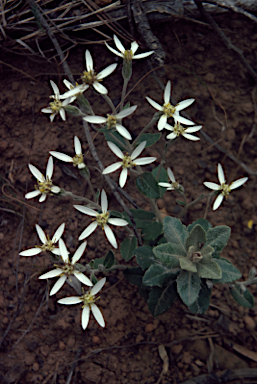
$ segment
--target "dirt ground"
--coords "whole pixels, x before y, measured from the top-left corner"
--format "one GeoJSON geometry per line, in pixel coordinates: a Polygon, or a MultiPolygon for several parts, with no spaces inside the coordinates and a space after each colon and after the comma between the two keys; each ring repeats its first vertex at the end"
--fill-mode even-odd
{"type": "MultiPolygon", "coordinates": [[[[159,383],[163,365],[158,350],[159,345],[164,345],[169,357],[169,370],[161,379],[161,383],[181,383],[189,378],[212,372],[218,373],[230,369],[257,368],[257,309],[240,308],[230,295],[228,286],[214,286],[210,308],[203,316],[193,315],[180,303],[176,301],[170,311],[154,319],[145,302],[137,292],[136,286],[130,285],[119,271],[109,275],[99,301],[107,326],[103,329],[91,318],[88,329],[84,332],[81,327],[81,306],[60,306],[56,300],[75,293],[68,284],[54,297],[48,297],[49,286],[37,276],[50,269],[50,261],[46,254],[30,258],[20,257],[18,252],[40,243],[34,230],[37,222],[51,236],[62,222],[66,223],[64,239],[71,253],[79,246],[78,237],[90,220],[71,207],[74,202],[69,198],[50,197],[45,204],[39,204],[36,198],[25,202],[23,194],[34,189],[35,180],[26,166],[31,163],[44,172],[50,149],[72,155],[74,134],[82,140],[86,162],[91,172],[93,187],[107,190],[111,208],[118,210],[116,201],[104,183],[88,150],[81,121],[69,117],[65,123],[58,118],[53,123],[39,110],[47,106],[51,90],[49,84],[51,78],[64,92],[62,68],[57,65],[34,61],[3,51],[2,60],[15,68],[0,63],[1,90],[0,105],[1,128],[0,133],[0,177],[2,190],[0,212],[1,267],[0,274],[0,338],[1,342],[0,363],[0,382],[27,384],[68,383],[69,373],[74,373],[70,382],[79,384],[102,383],[159,383]]],[[[164,86],[169,78],[173,84],[173,97],[177,101],[193,97],[197,100],[186,112],[216,142],[247,165],[253,172],[257,172],[256,133],[253,129],[257,122],[256,89],[246,70],[233,52],[228,50],[208,26],[172,20],[168,23],[152,27],[166,52],[165,67],[160,79],[164,86]]],[[[218,161],[223,165],[229,182],[245,176],[250,176],[245,186],[233,192],[216,212],[209,210],[207,218],[213,225],[229,225],[232,229],[232,235],[222,255],[230,260],[247,278],[250,267],[257,267],[256,248],[257,212],[256,176],[251,175],[200,135],[200,142],[191,142],[181,138],[168,152],[168,165],[172,168],[177,179],[184,187],[189,201],[206,192],[203,181],[217,181],[216,169],[218,161]]],[[[251,65],[256,69],[257,24],[241,16],[230,12],[214,17],[235,46],[240,48],[251,65]]],[[[145,100],[146,95],[161,103],[164,94],[149,74],[134,89],[128,98],[132,104],[137,104],[136,118],[126,118],[126,126],[135,136],[152,117],[154,110],[145,100]]],[[[55,161],[54,183],[72,192],[90,197],[90,191],[75,169],[63,167],[63,163],[55,161]]],[[[99,230],[88,238],[86,261],[105,255],[110,248],[103,234],[99,230]]],[[[98,71],[117,59],[103,46],[89,46],[98,71]]],[[[84,47],[71,51],[68,62],[77,80],[84,67],[84,47]]],[[[121,84],[121,65],[113,75],[104,81],[115,103],[120,96],[121,84]]],[[[158,203],[159,207],[172,216],[178,214],[177,194],[167,192],[158,203]]],[[[100,150],[99,154],[105,167],[117,160],[103,143],[101,135],[94,135],[94,143],[100,150]]],[[[129,90],[144,76],[148,69],[144,61],[135,61],[129,90]]],[[[196,204],[183,220],[186,225],[204,215],[206,204],[205,200],[196,204]]],[[[136,190],[135,181],[132,176],[124,189],[134,197],[142,208],[150,209],[148,203],[136,190]]],[[[110,112],[105,103],[88,89],[87,96],[94,106],[97,115],[110,112]]],[[[143,155],[160,157],[164,138],[158,147],[147,148],[143,155]]],[[[122,242],[124,230],[116,229],[117,242],[122,242]]],[[[118,251],[114,251],[118,260],[122,262],[118,251]]],[[[150,132],[155,133],[157,129],[153,127],[150,132]]],[[[117,180],[117,173],[111,176],[117,180]]]]}

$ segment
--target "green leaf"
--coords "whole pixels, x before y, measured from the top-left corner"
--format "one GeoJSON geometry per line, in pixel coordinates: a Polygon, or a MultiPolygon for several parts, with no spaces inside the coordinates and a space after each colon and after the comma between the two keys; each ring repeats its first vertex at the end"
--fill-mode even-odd
{"type": "Polygon", "coordinates": [[[186,207],[186,203],[183,201],[179,201],[181,200],[176,199],[177,204],[178,204],[184,207],[185,205],[186,207]]]}
{"type": "Polygon", "coordinates": [[[161,287],[169,281],[175,279],[177,275],[177,273],[171,272],[173,271],[163,265],[157,264],[152,264],[145,273],[143,279],[143,284],[147,285],[148,286],[157,286],[161,287]]]}
{"type": "Polygon", "coordinates": [[[214,248],[209,245],[205,246],[201,251],[201,254],[203,258],[201,262],[202,263],[209,263],[212,259],[212,255],[214,251],[214,248]]]}
{"type": "Polygon", "coordinates": [[[149,220],[153,220],[155,218],[155,214],[152,212],[141,209],[132,209],[130,210],[133,215],[134,219],[149,220]]]}
{"type": "MultiPolygon", "coordinates": [[[[163,167],[161,167],[160,173],[159,170],[160,166],[157,167],[152,170],[153,177],[154,176],[157,181],[157,183],[162,182],[168,182],[169,178],[166,169],[163,167]],[[159,173],[159,177],[158,179],[158,175],[159,173]]],[[[164,197],[163,196],[168,188],[158,186],[159,188],[159,193],[160,197],[164,197]]]]}
{"type": "Polygon", "coordinates": [[[195,273],[197,272],[197,268],[195,263],[192,262],[192,261],[185,257],[179,259],[181,269],[184,270],[195,273]]]}
{"type": "Polygon", "coordinates": [[[153,248],[153,252],[157,259],[161,260],[163,263],[170,267],[177,268],[180,266],[179,262],[179,258],[185,256],[186,256],[186,254],[183,248],[182,249],[180,245],[177,244],[165,243],[157,246],[153,248]]]}
{"type": "Polygon", "coordinates": [[[145,134],[144,134],[139,138],[138,143],[139,144],[144,141],[146,141],[146,144],[145,148],[151,146],[160,139],[161,135],[161,133],[149,134],[151,133],[147,133],[145,134]]]}
{"type": "Polygon", "coordinates": [[[243,292],[242,293],[239,286],[236,286],[232,288],[231,287],[230,292],[231,294],[237,303],[245,307],[249,308],[253,308],[254,306],[254,298],[252,294],[247,289],[243,292]]]}
{"type": "Polygon", "coordinates": [[[193,304],[188,307],[191,312],[195,314],[204,314],[209,307],[211,291],[205,284],[201,286],[201,291],[200,289],[199,295],[197,299],[193,304]]]}
{"type": "Polygon", "coordinates": [[[144,271],[139,267],[132,267],[124,270],[123,269],[123,273],[126,279],[131,283],[140,287],[142,286],[142,280],[144,273],[144,271]]]}
{"type": "Polygon", "coordinates": [[[125,140],[117,131],[113,131],[111,136],[110,133],[106,132],[104,128],[103,130],[104,134],[106,140],[111,142],[113,143],[123,151],[126,149],[126,144],[125,140]],[[112,136],[114,136],[118,141],[115,140],[112,136]],[[122,145],[118,142],[120,142],[124,145],[122,145]]]}
{"type": "Polygon", "coordinates": [[[202,219],[199,219],[193,222],[192,224],[188,225],[187,229],[190,233],[194,227],[195,226],[199,224],[205,231],[206,233],[211,227],[212,229],[212,226],[210,222],[208,220],[204,219],[200,218],[202,219]]]}
{"type": "Polygon", "coordinates": [[[154,317],[158,316],[165,312],[171,307],[172,303],[176,300],[177,296],[177,292],[175,283],[173,283],[165,287],[161,288],[157,287],[153,287],[149,295],[148,303],[148,307],[154,317]]]}
{"type": "Polygon", "coordinates": [[[149,268],[151,264],[157,263],[157,260],[155,256],[152,251],[152,248],[148,246],[144,245],[140,247],[139,247],[134,250],[134,254],[136,257],[138,263],[143,270],[145,270],[149,268]]]}
{"type": "Polygon", "coordinates": [[[226,246],[230,236],[231,230],[231,228],[227,226],[216,226],[218,227],[211,228],[207,231],[206,236],[207,241],[204,246],[209,245],[210,245],[214,248],[215,252],[221,252],[225,246],[226,246]]]}
{"type": "Polygon", "coordinates": [[[157,222],[153,222],[151,223],[146,223],[146,224],[142,229],[142,233],[141,231],[142,236],[145,241],[154,241],[157,237],[161,235],[163,228],[163,227],[162,223],[157,222]]]}
{"type": "Polygon", "coordinates": [[[198,224],[194,226],[186,240],[186,247],[188,250],[190,246],[194,246],[194,250],[197,251],[199,251],[199,243],[201,244],[205,244],[206,240],[206,233],[202,227],[201,228],[200,224],[198,224]]]}
{"type": "Polygon", "coordinates": [[[180,296],[183,302],[188,306],[192,305],[197,299],[198,298],[201,287],[201,280],[197,273],[193,273],[186,271],[182,270],[178,276],[177,279],[177,289],[180,296]]]}
{"type": "Polygon", "coordinates": [[[135,249],[137,246],[137,240],[135,236],[131,237],[129,237],[125,238],[121,244],[120,249],[121,254],[123,258],[125,261],[129,261],[133,256],[134,255],[133,253],[135,249]]]}
{"type": "Polygon", "coordinates": [[[115,261],[115,257],[114,253],[110,250],[107,254],[104,259],[104,263],[103,263],[106,269],[110,268],[114,265],[115,261]]]}
{"type": "Polygon", "coordinates": [[[100,265],[104,265],[104,263],[105,257],[101,257],[103,258],[94,259],[93,262],[93,269],[98,269],[99,264],[100,265]]]}
{"type": "Polygon", "coordinates": [[[164,218],[164,222],[163,226],[164,230],[164,234],[168,242],[180,245],[184,250],[185,253],[186,251],[185,244],[188,233],[185,226],[182,224],[180,220],[174,217],[168,217],[168,216],[164,218]]]}
{"type": "Polygon", "coordinates": [[[229,283],[241,278],[242,276],[241,272],[227,260],[223,258],[219,258],[221,259],[215,259],[216,262],[220,267],[222,271],[222,275],[221,279],[215,280],[213,281],[214,285],[216,283],[229,283]]]}
{"type": "Polygon", "coordinates": [[[151,172],[144,172],[144,173],[138,176],[136,180],[136,184],[140,192],[146,196],[150,198],[154,198],[158,199],[160,197],[158,184],[151,172]]]}
{"type": "Polygon", "coordinates": [[[199,277],[203,278],[212,279],[220,279],[222,276],[222,271],[220,267],[216,261],[210,261],[209,263],[205,263],[199,262],[197,265],[197,272],[199,276],[199,277]]]}

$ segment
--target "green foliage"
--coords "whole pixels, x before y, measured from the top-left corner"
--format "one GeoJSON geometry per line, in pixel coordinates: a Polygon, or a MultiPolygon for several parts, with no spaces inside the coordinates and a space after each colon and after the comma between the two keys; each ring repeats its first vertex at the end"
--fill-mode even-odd
{"type": "Polygon", "coordinates": [[[134,250],[134,254],[136,257],[137,262],[143,270],[145,270],[149,268],[152,264],[156,264],[157,262],[157,260],[155,256],[152,251],[152,248],[149,246],[144,245],[144,246],[139,247],[134,250]]]}
{"type": "MultiPolygon", "coordinates": [[[[160,165],[152,170],[152,173],[154,177],[157,181],[157,183],[162,182],[168,182],[169,178],[166,170],[163,166],[159,171],[160,165]]],[[[159,189],[159,193],[160,197],[163,197],[164,193],[166,192],[166,188],[159,186],[158,185],[159,189]]]]}
{"type": "Polygon", "coordinates": [[[107,269],[112,267],[115,263],[115,257],[114,253],[110,250],[105,257],[104,260],[103,264],[106,269],[107,267],[107,269]]]}
{"type": "Polygon", "coordinates": [[[135,236],[133,237],[129,237],[125,238],[121,244],[120,249],[121,254],[123,258],[125,261],[129,261],[133,256],[134,255],[133,253],[137,245],[137,240],[135,236]]]}
{"type": "Polygon", "coordinates": [[[217,283],[228,283],[232,282],[241,278],[242,276],[241,272],[227,260],[223,258],[219,258],[221,259],[215,259],[216,262],[220,267],[222,271],[222,276],[219,280],[215,280],[212,282],[217,283]]]}
{"type": "Polygon", "coordinates": [[[162,288],[157,287],[153,287],[150,293],[149,292],[148,305],[149,309],[154,317],[158,316],[167,311],[171,306],[176,299],[177,297],[176,283],[172,283],[167,286],[162,288]]]}
{"type": "Polygon", "coordinates": [[[164,234],[168,242],[180,245],[186,252],[185,243],[186,239],[188,235],[188,233],[185,226],[182,224],[180,220],[173,217],[165,217],[163,226],[164,230],[164,234]]]}
{"type": "Polygon", "coordinates": [[[130,267],[132,268],[125,269],[123,272],[124,275],[127,280],[131,283],[139,287],[140,287],[144,284],[142,284],[142,280],[144,273],[144,271],[139,267],[130,267]]]}
{"type": "Polygon", "coordinates": [[[177,279],[177,290],[183,302],[188,306],[192,305],[197,299],[201,288],[201,280],[197,273],[187,272],[189,271],[182,270],[178,276],[177,279]]]}
{"type": "Polygon", "coordinates": [[[203,314],[208,309],[210,301],[211,290],[205,285],[207,284],[202,284],[201,287],[201,291],[200,289],[199,295],[197,299],[193,304],[189,306],[190,311],[195,314],[203,314]]]}
{"type": "Polygon", "coordinates": [[[126,147],[126,142],[124,138],[116,131],[115,130],[111,132],[112,134],[111,136],[109,132],[110,131],[106,128],[102,128],[104,129],[99,129],[100,132],[103,132],[105,137],[106,141],[109,141],[113,143],[123,151],[126,147]],[[116,140],[112,137],[114,137],[118,140],[116,140]],[[122,145],[120,144],[121,142],[122,144],[122,145]]]}
{"type": "Polygon", "coordinates": [[[207,232],[211,227],[212,229],[212,226],[210,222],[208,220],[204,219],[199,219],[195,221],[187,227],[188,232],[191,232],[194,227],[194,226],[199,225],[202,227],[205,232],[207,232]]]}
{"type": "Polygon", "coordinates": [[[249,308],[253,308],[254,306],[254,300],[253,295],[249,292],[247,288],[243,291],[239,288],[241,287],[237,285],[230,289],[230,292],[232,296],[236,301],[239,304],[245,307],[249,308]]]}
{"type": "Polygon", "coordinates": [[[139,145],[142,142],[146,141],[145,149],[146,148],[151,146],[159,140],[161,136],[161,133],[149,134],[151,133],[147,133],[145,134],[144,134],[139,138],[138,143],[139,145]]]}
{"type": "Polygon", "coordinates": [[[187,250],[190,246],[194,246],[195,251],[199,250],[199,243],[204,244],[206,243],[206,234],[205,230],[201,227],[202,226],[198,224],[194,226],[186,240],[186,246],[187,250]]]}
{"type": "Polygon", "coordinates": [[[148,286],[157,286],[161,287],[167,283],[169,282],[167,281],[173,280],[176,278],[177,274],[172,271],[172,270],[165,266],[160,264],[152,264],[147,270],[144,275],[143,280],[143,284],[147,285],[148,286]]]}
{"type": "Polygon", "coordinates": [[[156,221],[143,226],[141,234],[145,242],[150,242],[155,240],[161,235],[163,228],[162,223],[156,222],[156,221]]]}
{"type": "Polygon", "coordinates": [[[231,228],[227,226],[216,226],[218,227],[211,228],[207,231],[206,235],[207,237],[207,241],[205,245],[210,245],[214,248],[215,252],[221,252],[225,246],[226,246],[231,233],[231,228]]]}
{"type": "Polygon", "coordinates": [[[184,249],[178,244],[165,243],[160,245],[159,245],[153,249],[154,254],[156,257],[158,259],[163,263],[170,267],[176,268],[179,267],[179,258],[187,255],[184,249]]]}
{"type": "Polygon", "coordinates": [[[140,192],[146,196],[150,198],[153,198],[158,199],[160,196],[159,188],[158,184],[156,180],[151,172],[145,172],[138,176],[136,180],[136,184],[140,192]]]}

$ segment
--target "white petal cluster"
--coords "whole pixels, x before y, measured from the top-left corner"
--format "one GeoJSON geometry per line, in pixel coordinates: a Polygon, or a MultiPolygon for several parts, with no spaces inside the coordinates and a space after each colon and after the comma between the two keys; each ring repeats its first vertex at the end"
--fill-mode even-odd
{"type": "Polygon", "coordinates": [[[154,51],[150,51],[148,52],[135,55],[135,53],[137,50],[139,46],[137,42],[135,41],[131,43],[131,47],[130,50],[126,50],[116,35],[113,36],[114,42],[118,51],[112,48],[109,44],[105,42],[105,43],[107,47],[110,51],[118,56],[128,60],[145,58],[146,57],[150,56],[154,51]]]}
{"type": "Polygon", "coordinates": [[[106,278],[103,278],[96,283],[89,291],[81,296],[82,297],[74,296],[68,297],[58,300],[58,303],[68,305],[72,305],[80,303],[83,303],[82,315],[81,320],[83,331],[87,328],[89,322],[90,310],[91,310],[93,314],[95,319],[101,327],[105,327],[105,322],[102,314],[98,307],[96,306],[95,302],[98,298],[96,297],[97,293],[101,290],[106,281],[106,278]]]}
{"type": "Polygon", "coordinates": [[[213,207],[213,211],[214,210],[218,209],[222,202],[225,196],[225,198],[227,198],[230,192],[235,189],[238,188],[244,184],[248,179],[248,177],[241,178],[235,181],[230,184],[226,184],[225,175],[222,167],[221,164],[218,164],[218,177],[220,184],[218,184],[211,182],[204,182],[203,184],[208,188],[215,191],[220,191],[220,193],[215,200],[213,207]]]}
{"type": "Polygon", "coordinates": [[[176,182],[174,175],[171,169],[169,168],[167,168],[167,172],[169,177],[171,181],[171,183],[163,182],[158,183],[159,186],[167,188],[167,190],[177,190],[183,188],[178,182],[176,182]]]}
{"type": "Polygon", "coordinates": [[[74,139],[75,156],[73,157],[70,156],[59,152],[54,151],[50,151],[50,154],[58,159],[63,161],[66,162],[72,163],[75,168],[76,166],[80,169],[86,168],[83,160],[82,147],[80,142],[77,136],[75,136],[74,139]]]}
{"type": "Polygon", "coordinates": [[[42,243],[42,245],[40,246],[36,246],[33,248],[20,252],[19,255],[24,256],[33,256],[45,251],[50,251],[54,254],[57,255],[61,255],[60,250],[59,248],[56,248],[54,244],[56,244],[59,240],[63,234],[65,226],[65,223],[62,223],[57,229],[52,238],[51,240],[48,236],[47,234],[47,237],[41,227],[37,224],[36,225],[36,230],[39,237],[42,243]]]}
{"type": "Polygon", "coordinates": [[[119,179],[119,184],[122,189],[126,182],[128,174],[128,169],[138,165],[144,165],[149,164],[155,161],[157,159],[154,157],[145,157],[137,159],[137,158],[141,153],[144,149],[146,145],[146,141],[139,144],[134,150],[131,155],[126,154],[124,155],[122,151],[113,143],[108,141],[107,143],[109,147],[115,155],[121,159],[122,161],[112,164],[104,169],[102,173],[107,174],[111,173],[122,167],[122,170],[119,179]]]}
{"type": "Polygon", "coordinates": [[[65,92],[64,94],[60,95],[60,99],[66,99],[66,98],[71,96],[75,98],[86,91],[89,87],[89,85],[87,84],[82,84],[74,86],[73,84],[68,81],[69,80],[64,79],[63,82],[64,83],[66,87],[69,91],[65,92]],[[68,92],[73,90],[75,91],[70,93],[72,94],[69,96],[67,96],[68,92]]]}
{"type": "Polygon", "coordinates": [[[54,157],[50,156],[47,164],[46,173],[46,177],[34,166],[31,164],[29,164],[29,168],[34,177],[37,179],[37,185],[35,186],[36,190],[28,193],[25,196],[25,198],[30,199],[40,195],[39,202],[41,202],[45,201],[48,194],[54,193],[58,194],[59,193],[61,189],[57,186],[52,185],[52,180],[51,180],[53,173],[53,158],[54,157]]]}
{"type": "Polygon", "coordinates": [[[50,113],[50,119],[51,123],[53,121],[55,116],[59,113],[63,121],[67,120],[66,119],[65,113],[65,109],[64,107],[74,101],[75,97],[65,97],[64,101],[59,100],[64,97],[60,97],[60,93],[58,88],[56,84],[51,80],[50,81],[50,82],[54,92],[54,95],[53,95],[49,97],[54,99],[54,101],[50,102],[49,106],[50,107],[41,109],[41,112],[46,113],[50,113]]]}
{"type": "Polygon", "coordinates": [[[132,106],[114,115],[107,115],[107,118],[100,116],[87,116],[83,118],[86,121],[93,124],[106,124],[108,130],[109,129],[116,129],[119,134],[128,140],[131,140],[132,138],[130,134],[126,128],[124,126],[120,124],[121,119],[122,119],[130,115],[136,110],[137,106],[132,106]]]}
{"type": "Polygon", "coordinates": [[[168,118],[173,117],[176,122],[181,122],[179,123],[190,125],[194,125],[194,123],[187,119],[179,115],[179,112],[184,109],[191,105],[194,101],[195,99],[191,98],[180,102],[174,106],[170,104],[171,90],[171,83],[172,82],[168,81],[164,91],[164,103],[162,106],[155,102],[155,101],[148,97],[146,97],[147,101],[156,109],[162,113],[157,125],[158,129],[158,130],[162,130],[165,126],[167,123],[168,118]]]}
{"type": "Polygon", "coordinates": [[[118,247],[114,234],[112,230],[108,224],[119,226],[124,226],[128,225],[128,222],[122,219],[116,218],[109,218],[109,212],[107,211],[108,207],[108,203],[107,196],[104,190],[102,190],[101,195],[101,206],[102,212],[98,212],[92,209],[85,206],[74,205],[75,209],[87,215],[94,217],[93,222],[83,231],[79,237],[79,240],[82,240],[88,237],[92,233],[93,233],[99,225],[104,231],[108,240],[113,247],[117,249],[118,247]]]}
{"type": "Polygon", "coordinates": [[[40,276],[39,279],[44,279],[53,278],[58,276],[59,278],[52,288],[50,292],[50,296],[53,295],[59,291],[69,277],[70,275],[74,275],[79,281],[88,286],[92,286],[93,285],[89,278],[82,273],[75,269],[75,265],[79,260],[84,252],[87,244],[87,242],[83,242],[78,248],[74,254],[71,261],[69,259],[69,253],[63,240],[61,238],[59,241],[59,247],[62,260],[63,261],[63,265],[40,276]]]}
{"type": "Polygon", "coordinates": [[[202,127],[202,126],[184,127],[180,124],[182,123],[176,121],[176,118],[174,126],[168,125],[170,124],[165,124],[164,128],[173,132],[166,136],[166,138],[172,140],[176,138],[180,135],[189,140],[196,141],[200,140],[200,138],[190,134],[199,131],[202,127]]]}

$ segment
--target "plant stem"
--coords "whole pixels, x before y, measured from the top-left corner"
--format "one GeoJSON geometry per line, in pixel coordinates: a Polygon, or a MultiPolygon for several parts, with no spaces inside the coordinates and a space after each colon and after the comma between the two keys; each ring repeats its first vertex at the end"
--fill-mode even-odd
{"type": "Polygon", "coordinates": [[[133,141],[132,146],[134,149],[136,146],[136,145],[138,142],[141,136],[151,127],[157,122],[159,118],[158,113],[155,113],[155,114],[152,118],[150,122],[143,128],[135,140],[133,141]]]}
{"type": "Polygon", "coordinates": [[[94,202],[84,197],[77,195],[76,195],[71,192],[67,191],[63,189],[62,188],[60,195],[63,196],[69,196],[73,198],[74,200],[78,200],[83,201],[93,206],[95,209],[100,210],[101,210],[101,206],[94,202]]]}
{"type": "Polygon", "coordinates": [[[123,88],[122,91],[121,100],[120,104],[119,111],[122,111],[124,104],[124,102],[126,94],[127,87],[129,80],[130,79],[124,78],[123,88]]]}
{"type": "Polygon", "coordinates": [[[101,94],[101,95],[105,100],[112,110],[113,115],[116,115],[117,114],[116,109],[112,101],[107,94],[101,94]]]}

